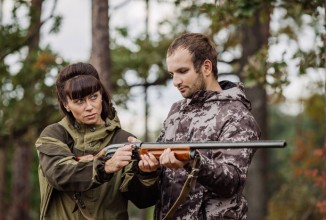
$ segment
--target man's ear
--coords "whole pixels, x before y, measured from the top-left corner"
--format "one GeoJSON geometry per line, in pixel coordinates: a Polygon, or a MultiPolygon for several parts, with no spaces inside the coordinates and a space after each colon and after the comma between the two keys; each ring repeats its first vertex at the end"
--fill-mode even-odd
{"type": "Polygon", "coordinates": [[[203,62],[202,67],[202,71],[205,77],[206,75],[207,77],[212,74],[212,64],[210,60],[207,59],[203,62]]]}

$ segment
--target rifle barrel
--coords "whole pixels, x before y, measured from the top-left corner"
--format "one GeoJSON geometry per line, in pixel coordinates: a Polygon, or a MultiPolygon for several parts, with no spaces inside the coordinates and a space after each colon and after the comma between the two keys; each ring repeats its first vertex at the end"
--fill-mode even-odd
{"type": "Polygon", "coordinates": [[[188,147],[191,149],[203,149],[222,148],[220,149],[227,148],[284,148],[286,145],[286,141],[282,140],[259,140],[261,141],[257,141],[235,142],[221,142],[217,141],[195,142],[165,142],[159,143],[161,142],[155,142],[151,143],[145,142],[140,144],[141,147],[153,147],[180,148],[188,147]]]}

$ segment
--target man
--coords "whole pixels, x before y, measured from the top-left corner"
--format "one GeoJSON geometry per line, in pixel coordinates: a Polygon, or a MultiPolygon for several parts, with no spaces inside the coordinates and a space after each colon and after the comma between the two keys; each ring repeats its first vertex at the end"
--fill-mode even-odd
{"type": "MultiPolygon", "coordinates": [[[[173,104],[166,119],[162,130],[157,140],[159,142],[166,142],[175,141],[179,142],[196,141],[226,141],[231,142],[256,140],[260,139],[260,130],[250,111],[250,102],[246,98],[241,83],[234,83],[227,81],[218,82],[217,59],[217,53],[215,47],[205,35],[193,33],[187,33],[175,39],[168,49],[166,61],[168,71],[173,79],[173,83],[185,99],[173,104]]],[[[254,154],[254,149],[233,149],[197,150],[198,161],[196,166],[199,170],[196,184],[172,215],[171,219],[207,219],[211,220],[222,219],[246,219],[247,203],[242,194],[249,165],[254,154]]],[[[160,199],[155,209],[155,219],[163,219],[176,201],[193,166],[194,161],[178,161],[171,149],[166,149],[160,158],[160,163],[164,166],[160,185],[161,189],[160,199]]]]}

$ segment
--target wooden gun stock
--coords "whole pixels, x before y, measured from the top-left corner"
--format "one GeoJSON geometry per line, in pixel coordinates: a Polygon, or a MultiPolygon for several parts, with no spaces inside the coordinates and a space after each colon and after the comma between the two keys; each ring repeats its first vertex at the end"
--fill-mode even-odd
{"type": "MultiPolygon", "coordinates": [[[[184,161],[194,158],[194,155],[195,151],[189,147],[178,147],[170,146],[172,147],[168,147],[174,152],[176,158],[179,160],[184,161]]],[[[166,147],[153,147],[147,146],[145,147],[141,147],[139,150],[139,155],[141,155],[149,153],[153,154],[157,159],[159,159],[164,150],[168,148],[166,147]]]]}

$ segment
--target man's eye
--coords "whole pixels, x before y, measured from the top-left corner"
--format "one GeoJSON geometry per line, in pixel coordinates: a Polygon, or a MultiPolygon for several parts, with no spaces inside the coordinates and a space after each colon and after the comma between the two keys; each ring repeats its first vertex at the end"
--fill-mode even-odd
{"type": "Polygon", "coordinates": [[[187,72],[189,70],[187,69],[180,69],[179,72],[180,73],[182,74],[187,72]]]}

